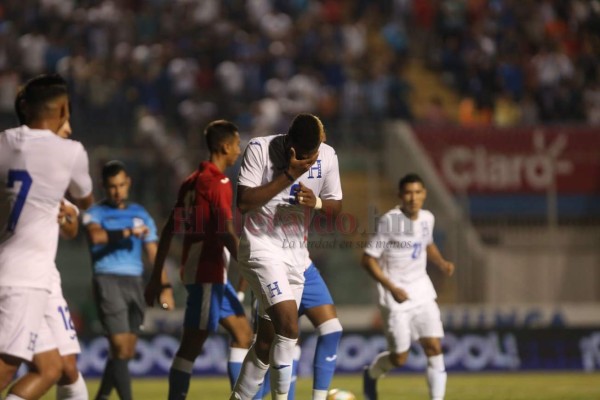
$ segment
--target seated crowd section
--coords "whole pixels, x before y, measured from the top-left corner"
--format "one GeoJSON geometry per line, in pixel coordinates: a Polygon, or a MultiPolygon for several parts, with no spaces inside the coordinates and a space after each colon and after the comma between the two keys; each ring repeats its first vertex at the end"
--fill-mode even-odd
{"type": "Polygon", "coordinates": [[[377,134],[377,122],[394,117],[420,123],[506,126],[543,123],[579,123],[600,124],[600,7],[597,2],[555,0],[520,2],[513,0],[351,0],[247,0],[155,0],[151,1],[69,0],[5,0],[0,6],[0,109],[3,122],[11,118],[14,93],[25,79],[43,72],[58,72],[68,78],[72,88],[75,127],[80,127],[85,141],[92,144],[131,145],[136,124],[142,115],[153,115],[189,144],[198,144],[195,132],[209,120],[217,116],[234,120],[243,131],[255,136],[283,129],[291,116],[301,111],[319,114],[330,129],[335,144],[370,143],[377,134]],[[456,115],[445,110],[449,105],[434,96],[425,112],[415,116],[410,96],[420,89],[406,78],[406,63],[416,58],[446,86],[455,91],[460,100],[456,115]]]}

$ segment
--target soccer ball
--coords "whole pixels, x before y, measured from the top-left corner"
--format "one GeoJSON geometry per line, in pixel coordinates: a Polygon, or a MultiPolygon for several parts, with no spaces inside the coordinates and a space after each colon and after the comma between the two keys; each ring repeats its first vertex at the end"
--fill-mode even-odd
{"type": "Polygon", "coordinates": [[[332,389],[328,392],[327,396],[327,400],[356,400],[356,399],[355,395],[348,391],[340,389],[332,389]]]}

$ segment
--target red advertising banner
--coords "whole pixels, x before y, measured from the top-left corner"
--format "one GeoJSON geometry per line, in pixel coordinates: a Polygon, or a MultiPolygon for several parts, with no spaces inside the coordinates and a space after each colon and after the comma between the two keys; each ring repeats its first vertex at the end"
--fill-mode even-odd
{"type": "Polygon", "coordinates": [[[555,183],[558,194],[600,194],[600,129],[560,127],[528,127],[507,129],[446,127],[442,128],[428,127],[414,127],[415,134],[435,165],[443,180],[452,191],[472,194],[495,193],[541,193],[547,191],[555,183]]]}

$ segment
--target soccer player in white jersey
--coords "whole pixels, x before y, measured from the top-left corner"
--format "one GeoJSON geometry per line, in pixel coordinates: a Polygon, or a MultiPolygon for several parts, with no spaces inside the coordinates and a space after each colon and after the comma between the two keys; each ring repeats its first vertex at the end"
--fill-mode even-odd
{"type": "Polygon", "coordinates": [[[294,351],[298,336],[298,307],[302,295],[305,271],[311,263],[306,245],[307,231],[313,210],[335,214],[340,211],[342,196],[337,157],[334,149],[323,143],[325,136],[323,125],[315,115],[299,114],[294,119],[287,134],[255,138],[251,140],[245,151],[238,179],[237,206],[244,215],[244,224],[239,246],[238,257],[241,273],[248,282],[259,301],[259,316],[257,338],[244,361],[241,373],[230,399],[250,400],[256,393],[270,365],[272,399],[287,399],[291,380],[294,351]]]}
{"type": "MultiPolygon", "coordinates": [[[[51,293],[47,309],[46,319],[50,318],[48,337],[51,339],[47,340],[43,332],[38,338],[38,353],[43,353],[45,345],[50,348],[56,345],[63,362],[62,374],[56,385],[56,400],[89,400],[87,387],[77,365],[77,356],[81,351],[75,327],[71,318],[69,308],[62,291],[59,270],[55,269],[52,279],[51,293]]],[[[66,200],[62,200],[58,220],[60,227],[60,234],[62,238],[71,239],[76,237],[79,226],[78,220],[79,210],[75,205],[66,200]]],[[[38,356],[34,355],[34,367],[38,356]]]]}
{"type": "Polygon", "coordinates": [[[7,399],[39,398],[59,379],[62,372],[62,362],[56,346],[49,350],[36,354],[36,345],[37,339],[43,329],[49,329],[45,319],[57,246],[59,226],[56,222],[60,202],[67,190],[80,206],[86,207],[93,202],[91,180],[89,175],[87,154],[81,143],[61,138],[56,134],[69,119],[70,114],[66,82],[57,75],[43,75],[30,80],[24,87],[21,109],[28,124],[0,133],[0,327],[0,391],[7,387],[18,367],[24,361],[31,362],[35,353],[37,359],[36,368],[27,373],[11,387],[7,399]]]}
{"type": "Polygon", "coordinates": [[[379,306],[384,322],[384,330],[388,343],[389,351],[381,352],[364,372],[363,390],[367,400],[377,400],[376,380],[392,369],[404,365],[408,357],[411,340],[419,339],[428,359],[427,378],[431,400],[440,400],[444,398],[447,378],[440,340],[444,334],[439,308],[435,300],[437,296],[431,281],[425,269],[428,259],[448,276],[452,275],[455,267],[453,263],[444,259],[433,240],[434,217],[432,213],[422,209],[426,196],[426,189],[421,178],[415,174],[408,174],[399,181],[399,196],[402,204],[381,217],[375,234],[371,239],[363,255],[362,265],[377,283],[379,295],[379,306]]]}
{"type": "MultiPolygon", "coordinates": [[[[45,317],[48,322],[48,329],[43,329],[37,339],[36,353],[44,353],[56,346],[63,361],[62,375],[57,383],[56,390],[56,400],[88,400],[87,386],[77,367],[77,355],[81,352],[75,328],[71,318],[68,305],[62,293],[61,282],[59,271],[55,268],[52,274],[49,298],[45,317]]],[[[75,205],[64,198],[61,202],[57,221],[60,226],[60,236],[67,239],[72,239],[76,237],[79,226],[78,220],[79,210],[75,205]]],[[[15,98],[15,111],[21,125],[26,124],[25,116],[21,108],[24,104],[24,92],[22,88],[15,98]]],[[[55,134],[67,140],[72,134],[72,129],[68,120],[55,134]]],[[[34,355],[30,368],[37,369],[36,364],[40,361],[38,356],[34,355]]]]}

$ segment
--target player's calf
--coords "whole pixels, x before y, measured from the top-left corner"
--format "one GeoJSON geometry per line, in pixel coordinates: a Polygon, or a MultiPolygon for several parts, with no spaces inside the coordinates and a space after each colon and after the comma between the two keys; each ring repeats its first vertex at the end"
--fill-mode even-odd
{"type": "Polygon", "coordinates": [[[343,330],[342,326],[338,318],[333,318],[323,323],[316,328],[318,335],[317,343],[315,352],[314,365],[313,399],[325,398],[335,372],[338,346],[340,342],[343,330]]]}

